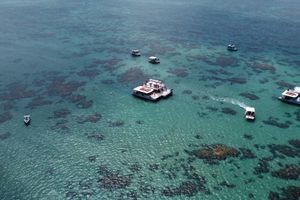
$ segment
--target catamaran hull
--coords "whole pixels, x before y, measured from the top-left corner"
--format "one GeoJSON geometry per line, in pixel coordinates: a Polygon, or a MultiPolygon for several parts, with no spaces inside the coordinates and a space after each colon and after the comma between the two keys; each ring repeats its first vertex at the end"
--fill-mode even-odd
{"type": "Polygon", "coordinates": [[[157,101],[161,98],[157,98],[155,99],[150,96],[144,95],[137,93],[133,92],[132,95],[135,97],[146,100],[155,102],[156,101],[157,101]]]}
{"type": "Polygon", "coordinates": [[[283,102],[290,104],[296,105],[300,106],[300,102],[299,102],[295,100],[288,100],[284,99],[281,97],[277,98],[283,102]]]}
{"type": "Polygon", "coordinates": [[[167,98],[173,95],[173,90],[171,90],[170,93],[167,94],[163,96],[162,94],[160,97],[156,98],[152,98],[152,97],[148,95],[144,95],[140,93],[136,92],[133,92],[132,95],[138,98],[150,101],[155,102],[161,99],[162,98],[167,98]]]}

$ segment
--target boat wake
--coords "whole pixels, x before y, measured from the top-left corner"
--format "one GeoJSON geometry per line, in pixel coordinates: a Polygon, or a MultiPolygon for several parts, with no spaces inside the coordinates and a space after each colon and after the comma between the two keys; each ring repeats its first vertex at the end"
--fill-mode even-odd
{"type": "Polygon", "coordinates": [[[222,102],[230,103],[231,104],[236,105],[244,109],[246,109],[246,107],[249,107],[244,103],[235,99],[224,97],[216,97],[210,96],[211,99],[215,101],[222,102]]]}

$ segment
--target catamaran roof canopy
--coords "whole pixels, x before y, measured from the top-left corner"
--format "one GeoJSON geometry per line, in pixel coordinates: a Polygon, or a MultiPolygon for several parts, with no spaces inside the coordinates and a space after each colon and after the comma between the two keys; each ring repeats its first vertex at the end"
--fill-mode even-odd
{"type": "Polygon", "coordinates": [[[136,91],[137,91],[141,92],[145,94],[149,94],[149,93],[153,92],[153,89],[145,86],[139,86],[133,89],[136,91]]]}
{"type": "Polygon", "coordinates": [[[287,96],[292,98],[296,98],[298,95],[298,93],[290,90],[287,90],[282,93],[283,96],[287,96]]]}

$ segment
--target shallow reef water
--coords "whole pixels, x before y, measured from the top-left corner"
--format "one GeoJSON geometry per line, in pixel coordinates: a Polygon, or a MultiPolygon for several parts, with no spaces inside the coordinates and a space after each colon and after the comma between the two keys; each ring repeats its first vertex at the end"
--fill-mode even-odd
{"type": "Polygon", "coordinates": [[[300,108],[282,103],[277,98],[284,89],[300,85],[299,77],[300,17],[298,0],[275,1],[205,0],[187,2],[182,0],[164,1],[111,0],[107,1],[56,0],[50,1],[18,0],[12,1],[2,0],[0,7],[0,200],[23,199],[195,199],[220,200],[243,199],[296,200],[300,198],[299,170],[300,146],[299,136],[300,120],[300,108]],[[144,101],[131,96],[132,89],[149,78],[162,79],[173,91],[173,96],[155,103],[144,101]],[[245,106],[255,106],[257,119],[253,122],[248,122],[243,118],[245,106]],[[149,56],[158,56],[162,62],[156,66],[147,61],[149,56]],[[32,119],[30,126],[24,126],[23,114],[30,114],[32,119]],[[238,52],[229,52],[226,48],[229,43],[234,43],[239,48],[238,52]],[[142,56],[131,57],[131,49],[140,49],[142,56]]]}

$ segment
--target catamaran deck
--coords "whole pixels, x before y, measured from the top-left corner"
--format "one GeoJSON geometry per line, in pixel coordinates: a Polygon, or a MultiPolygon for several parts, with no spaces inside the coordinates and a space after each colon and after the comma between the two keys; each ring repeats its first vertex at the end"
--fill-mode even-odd
{"type": "Polygon", "coordinates": [[[283,92],[282,95],[285,96],[289,97],[294,98],[298,97],[299,93],[289,90],[287,90],[283,92]]]}
{"type": "Polygon", "coordinates": [[[139,86],[133,89],[136,91],[138,91],[143,93],[148,94],[154,91],[153,90],[153,89],[149,87],[143,86],[139,86]]]}

